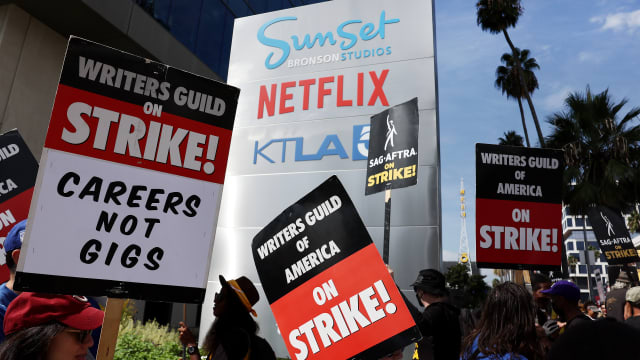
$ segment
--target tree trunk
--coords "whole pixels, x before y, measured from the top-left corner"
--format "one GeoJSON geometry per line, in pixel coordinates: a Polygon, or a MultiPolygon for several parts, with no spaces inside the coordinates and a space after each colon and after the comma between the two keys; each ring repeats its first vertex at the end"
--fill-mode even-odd
{"type": "Polygon", "coordinates": [[[539,123],[536,112],[529,94],[528,88],[523,74],[520,70],[521,68],[521,64],[518,56],[516,56],[515,47],[511,41],[506,30],[507,29],[503,29],[503,33],[508,44],[512,51],[512,54],[517,66],[518,76],[520,80],[521,89],[526,89],[523,92],[526,99],[530,108],[536,129],[539,138],[540,146],[545,148],[545,144],[544,140],[539,123]]]}
{"type": "Polygon", "coordinates": [[[521,118],[527,147],[529,148],[531,147],[528,135],[527,126],[526,128],[525,118],[522,105],[521,99],[518,97],[517,97],[521,118]]]}

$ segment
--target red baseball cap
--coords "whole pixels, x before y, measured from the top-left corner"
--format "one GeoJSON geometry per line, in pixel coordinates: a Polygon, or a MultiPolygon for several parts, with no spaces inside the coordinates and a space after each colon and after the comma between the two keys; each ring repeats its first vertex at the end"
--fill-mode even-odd
{"type": "Polygon", "coordinates": [[[8,335],[23,329],[47,323],[52,321],[56,321],[73,328],[81,330],[92,330],[101,326],[104,318],[104,312],[91,306],[86,297],[80,296],[44,294],[44,293],[23,292],[16,297],[8,306],[4,320],[4,334],[8,335]]]}

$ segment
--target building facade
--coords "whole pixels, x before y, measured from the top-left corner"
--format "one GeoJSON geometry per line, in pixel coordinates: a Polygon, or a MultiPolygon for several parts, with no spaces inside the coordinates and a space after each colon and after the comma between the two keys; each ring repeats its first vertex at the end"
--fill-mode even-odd
{"type": "MultiPolygon", "coordinates": [[[[69,0],[51,1],[29,0],[0,0],[0,134],[17,128],[34,155],[39,160],[44,142],[69,35],[81,37],[220,81],[226,80],[234,18],[319,2],[315,0],[296,0],[240,1],[224,0],[216,1],[194,0],[69,0]]],[[[155,318],[161,323],[169,323],[175,326],[183,317],[183,304],[136,301],[137,318],[143,320],[155,318]]],[[[186,323],[197,328],[200,324],[201,306],[190,304],[186,310],[186,323]]]]}

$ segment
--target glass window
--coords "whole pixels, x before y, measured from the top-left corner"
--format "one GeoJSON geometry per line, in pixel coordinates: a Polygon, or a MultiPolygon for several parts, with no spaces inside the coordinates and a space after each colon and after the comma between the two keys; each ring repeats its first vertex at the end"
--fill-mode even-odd
{"type": "Polygon", "coordinates": [[[577,251],[578,250],[582,251],[585,250],[584,247],[584,243],[585,242],[580,241],[576,242],[577,251]]]}
{"type": "Polygon", "coordinates": [[[225,7],[213,2],[205,2],[201,15],[200,25],[198,33],[198,39],[195,50],[195,54],[206,64],[216,72],[221,78],[226,79],[228,70],[228,65],[234,17],[232,13],[225,7]]]}
{"type": "Polygon", "coordinates": [[[582,227],[584,223],[584,220],[581,216],[580,218],[576,217],[575,220],[577,228],[578,227],[582,227]]]}
{"type": "Polygon", "coordinates": [[[568,227],[572,227],[574,226],[573,222],[573,218],[567,218],[567,225],[568,227]]]}
{"type": "Polygon", "coordinates": [[[585,277],[578,277],[577,280],[577,285],[581,288],[583,288],[587,287],[587,278],[585,277]]]}
{"type": "MultiPolygon", "coordinates": [[[[579,273],[584,274],[588,273],[587,272],[587,270],[586,265],[581,265],[577,266],[579,267],[579,273]]],[[[585,283],[586,285],[586,281],[585,279],[585,283]]]]}

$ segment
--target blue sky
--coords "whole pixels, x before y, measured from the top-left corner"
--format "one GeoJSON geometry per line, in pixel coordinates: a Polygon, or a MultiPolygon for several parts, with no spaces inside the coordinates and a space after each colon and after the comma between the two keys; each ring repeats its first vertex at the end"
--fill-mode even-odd
{"type": "MultiPolygon", "coordinates": [[[[464,177],[467,194],[467,229],[472,257],[475,260],[475,143],[495,143],[505,131],[514,130],[523,135],[517,101],[506,99],[494,85],[496,68],[500,63],[501,54],[510,51],[503,36],[483,32],[476,24],[475,0],[435,0],[440,129],[443,236],[444,259],[453,260],[458,252],[460,232],[459,201],[459,178],[464,177]]],[[[633,106],[640,106],[640,1],[622,0],[526,0],[521,2],[525,10],[515,29],[510,29],[509,34],[515,45],[522,49],[529,49],[542,68],[536,72],[540,87],[534,94],[532,99],[545,136],[551,132],[545,121],[548,116],[562,109],[564,99],[569,92],[584,91],[588,83],[594,93],[608,89],[616,103],[626,97],[630,102],[622,111],[627,112],[633,106]]],[[[532,145],[538,141],[531,115],[525,102],[525,116],[532,145]]]]}

